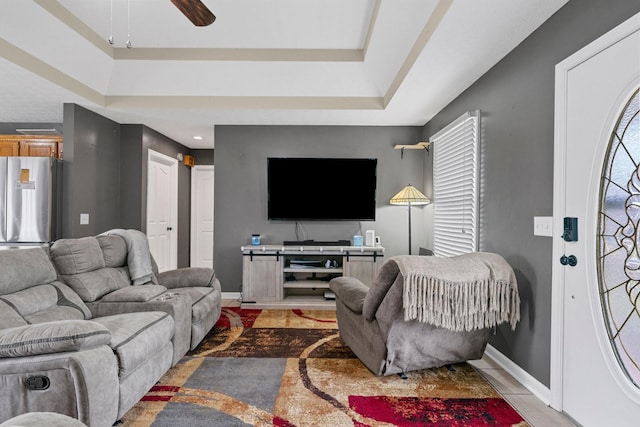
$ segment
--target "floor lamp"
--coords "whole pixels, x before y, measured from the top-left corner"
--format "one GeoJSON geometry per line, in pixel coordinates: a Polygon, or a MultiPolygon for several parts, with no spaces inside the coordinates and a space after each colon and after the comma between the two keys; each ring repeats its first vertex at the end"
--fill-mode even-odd
{"type": "Polygon", "coordinates": [[[408,205],[408,225],[409,253],[411,256],[411,205],[425,205],[431,202],[430,200],[416,188],[409,184],[405,187],[393,197],[392,197],[389,204],[396,205],[408,205]]]}

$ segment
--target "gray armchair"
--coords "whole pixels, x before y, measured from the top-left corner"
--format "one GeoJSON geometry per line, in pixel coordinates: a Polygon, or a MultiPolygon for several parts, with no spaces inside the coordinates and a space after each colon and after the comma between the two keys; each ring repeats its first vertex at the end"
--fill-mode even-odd
{"type": "Polygon", "coordinates": [[[387,375],[441,366],[481,358],[485,349],[491,328],[501,322],[509,322],[514,329],[519,319],[519,299],[516,280],[512,269],[500,255],[486,253],[475,253],[452,257],[397,256],[386,260],[370,288],[351,276],[332,279],[329,288],[335,293],[338,325],[341,338],[361,361],[376,375],[387,375]]]}

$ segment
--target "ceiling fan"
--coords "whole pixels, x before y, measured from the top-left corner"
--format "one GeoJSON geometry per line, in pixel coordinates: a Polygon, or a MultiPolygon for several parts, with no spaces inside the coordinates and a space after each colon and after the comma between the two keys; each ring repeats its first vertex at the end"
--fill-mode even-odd
{"type": "Polygon", "coordinates": [[[216,17],[207,7],[201,0],[170,0],[195,26],[207,26],[211,24],[215,21],[216,17]]]}

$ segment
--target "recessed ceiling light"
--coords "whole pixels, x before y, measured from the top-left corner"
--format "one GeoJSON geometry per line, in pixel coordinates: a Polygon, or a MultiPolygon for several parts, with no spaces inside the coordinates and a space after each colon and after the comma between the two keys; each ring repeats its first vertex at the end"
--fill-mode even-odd
{"type": "Polygon", "coordinates": [[[192,137],[194,138],[192,139],[197,140],[203,140],[203,137],[198,135],[192,137]]]}

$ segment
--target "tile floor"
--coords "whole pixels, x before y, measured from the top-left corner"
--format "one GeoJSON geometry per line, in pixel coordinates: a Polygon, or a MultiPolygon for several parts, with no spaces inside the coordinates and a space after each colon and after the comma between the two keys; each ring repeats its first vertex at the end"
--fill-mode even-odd
{"type": "Polygon", "coordinates": [[[468,362],[473,366],[490,382],[493,386],[521,415],[532,427],[573,427],[577,425],[572,422],[570,418],[546,405],[491,359],[486,356],[479,360],[468,362]]]}
{"type": "MultiPolygon", "coordinates": [[[[546,405],[492,360],[485,356],[479,360],[470,362],[493,386],[521,415],[532,427],[575,427],[576,425],[569,418],[546,405]]],[[[240,306],[240,302],[237,300],[222,300],[222,307],[240,306]]]]}

